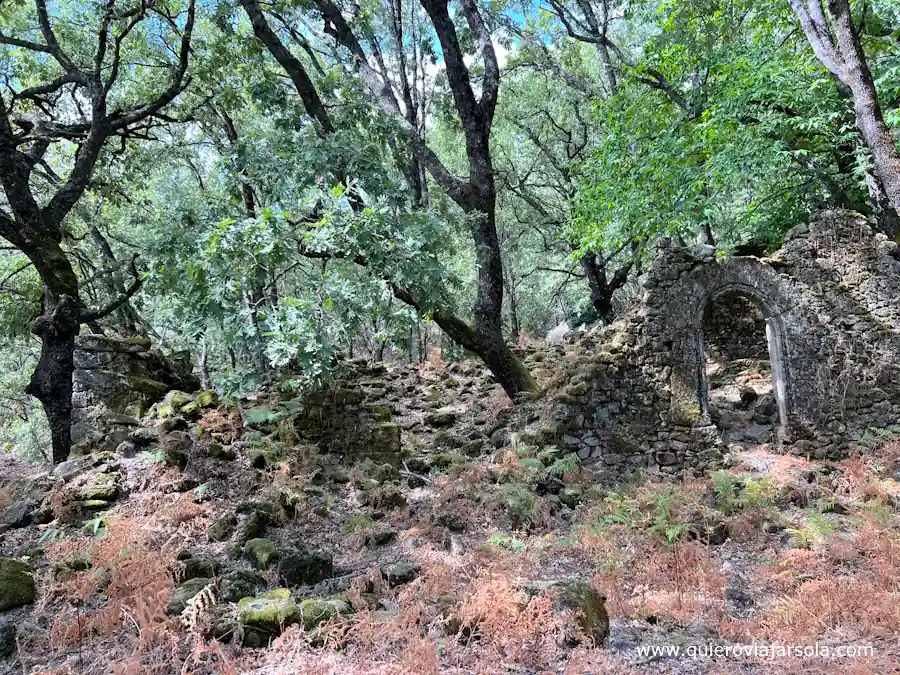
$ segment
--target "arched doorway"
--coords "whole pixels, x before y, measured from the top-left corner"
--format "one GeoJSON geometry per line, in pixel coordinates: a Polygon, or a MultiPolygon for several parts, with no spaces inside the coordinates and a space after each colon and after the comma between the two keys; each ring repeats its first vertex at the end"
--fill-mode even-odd
{"type": "Polygon", "coordinates": [[[700,350],[698,400],[702,414],[718,427],[727,439],[734,442],[751,444],[772,443],[776,441],[779,427],[788,425],[787,380],[784,365],[782,332],[778,316],[752,288],[737,284],[730,284],[718,288],[709,294],[700,308],[698,346],[700,350]]]}

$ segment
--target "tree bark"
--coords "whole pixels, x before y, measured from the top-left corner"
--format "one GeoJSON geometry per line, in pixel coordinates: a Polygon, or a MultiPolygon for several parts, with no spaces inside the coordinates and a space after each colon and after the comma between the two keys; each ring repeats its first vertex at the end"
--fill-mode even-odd
{"type": "Polygon", "coordinates": [[[900,155],[884,120],[874,83],[857,31],[853,23],[849,0],[827,0],[827,20],[821,0],[789,0],[805,34],[820,62],[845,85],[850,89],[853,97],[857,126],[872,155],[875,168],[889,203],[895,212],[900,213],[900,155]]]}

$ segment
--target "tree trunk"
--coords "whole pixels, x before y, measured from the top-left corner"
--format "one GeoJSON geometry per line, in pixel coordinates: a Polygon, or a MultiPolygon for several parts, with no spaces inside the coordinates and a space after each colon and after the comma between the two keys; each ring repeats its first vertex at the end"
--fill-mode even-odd
{"type": "Polygon", "coordinates": [[[896,213],[900,213],[900,155],[884,120],[873,79],[852,16],[849,0],[827,0],[827,19],[822,7],[822,0],[789,0],[816,55],[825,67],[850,89],[853,97],[857,126],[872,155],[875,168],[890,204],[896,213]]]}
{"type": "Polygon", "coordinates": [[[607,282],[605,261],[595,253],[588,253],[581,258],[580,262],[589,284],[591,304],[597,314],[597,318],[605,324],[610,322],[613,314],[612,299],[612,291],[607,282]]]}
{"type": "MultiPolygon", "coordinates": [[[[502,328],[503,272],[499,241],[495,221],[495,194],[491,172],[491,180],[483,187],[485,194],[483,202],[478,210],[470,214],[477,219],[473,226],[473,236],[476,248],[476,260],[478,276],[478,288],[474,308],[474,330],[476,337],[471,346],[457,340],[461,344],[481,357],[511,399],[523,391],[537,391],[538,385],[521,362],[513,356],[503,337],[502,328]]],[[[447,334],[456,339],[451,332],[447,334]]]]}
{"type": "Polygon", "coordinates": [[[852,90],[858,127],[873,156],[874,165],[890,204],[896,212],[900,212],[900,156],[885,122],[878,100],[873,78],[866,61],[860,44],[849,17],[850,10],[846,2],[835,2],[831,0],[829,6],[833,14],[843,19],[835,22],[835,27],[841,49],[846,65],[846,84],[852,90]]]}
{"type": "MultiPolygon", "coordinates": [[[[122,319],[123,331],[126,335],[135,336],[146,334],[145,330],[139,330],[139,326],[143,326],[143,321],[137,313],[130,301],[126,301],[117,311],[122,319]]],[[[92,240],[97,247],[108,266],[113,269],[118,266],[118,262],[107,240],[98,227],[93,226],[90,233],[92,240]]],[[[105,277],[108,290],[113,297],[119,293],[125,293],[125,285],[122,280],[120,271],[116,271],[105,277]]]]}
{"type": "Polygon", "coordinates": [[[67,260],[65,267],[54,281],[53,288],[45,284],[44,297],[44,313],[32,324],[32,332],[41,338],[42,346],[41,356],[26,389],[26,393],[38,399],[43,406],[51,433],[52,457],[54,464],[65,461],[69,455],[71,444],[71,424],[75,339],[79,331],[78,282],[67,260]],[[63,286],[68,286],[68,293],[58,293],[63,286]]]}
{"type": "Polygon", "coordinates": [[[869,196],[873,204],[874,216],[878,225],[878,229],[892,239],[896,240],[900,239],[900,217],[892,205],[878,176],[866,170],[865,177],[869,196]]]}

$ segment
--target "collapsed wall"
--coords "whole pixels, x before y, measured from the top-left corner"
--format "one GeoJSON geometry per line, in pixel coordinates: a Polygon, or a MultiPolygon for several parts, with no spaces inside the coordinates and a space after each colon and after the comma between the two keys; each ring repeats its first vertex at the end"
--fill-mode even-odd
{"type": "MultiPolygon", "coordinates": [[[[616,481],[638,468],[653,467],[667,473],[718,466],[729,442],[724,415],[709,398],[708,359],[770,359],[773,394],[753,411],[754,420],[777,419],[774,442],[785,451],[823,458],[841,458],[853,443],[863,441],[870,430],[900,424],[900,256],[897,245],[872,232],[862,215],[834,210],[788,232],[782,249],[767,258],[723,256],[710,246],[681,247],[666,238],[660,242],[635,307],[614,325],[580,335],[575,342],[522,350],[526,364],[544,386],[546,395],[495,415],[488,409],[497,388],[481,367],[451,365],[442,374],[426,377],[415,368],[400,370],[349,363],[344,378],[325,391],[307,395],[292,424],[300,439],[332,454],[396,464],[412,450],[433,453],[449,450],[478,455],[487,443],[502,448],[512,428],[519,428],[519,441],[571,450],[616,481]]],[[[73,435],[76,444],[114,449],[142,414],[169,390],[198,390],[188,359],[158,354],[146,341],[86,335],[77,340],[73,435]]]]}
{"type": "MultiPolygon", "coordinates": [[[[706,469],[718,463],[726,443],[709,407],[703,320],[711,303],[722,297],[743,297],[758,307],[764,321],[778,415],[777,444],[786,451],[833,459],[844,455],[851,443],[862,440],[870,429],[900,424],[900,263],[897,245],[882,235],[874,235],[863,216],[853,213],[832,211],[821,214],[810,224],[796,227],[785,236],[783,248],[768,258],[722,256],[711,246],[680,247],[667,238],[660,242],[651,268],[643,280],[643,295],[635,308],[614,326],[582,336],[566,358],[567,366],[535,433],[537,443],[557,442],[617,476],[639,467],[655,466],[668,473],[687,467],[706,469]]],[[[739,350],[747,347],[736,339],[731,345],[739,350]]]]}
{"type": "Polygon", "coordinates": [[[193,375],[189,354],[184,352],[165,355],[152,347],[148,338],[126,338],[95,334],[86,334],[76,337],[75,368],[73,376],[73,397],[72,428],[73,456],[96,449],[112,450],[125,438],[130,430],[139,425],[139,418],[170,390],[194,391],[200,388],[200,380],[193,375]]]}

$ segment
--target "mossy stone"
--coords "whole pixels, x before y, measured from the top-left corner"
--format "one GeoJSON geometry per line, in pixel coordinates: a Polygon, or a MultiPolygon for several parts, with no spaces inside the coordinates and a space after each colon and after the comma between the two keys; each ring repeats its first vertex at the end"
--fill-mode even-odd
{"type": "Polygon", "coordinates": [[[115,501],[119,496],[119,481],[122,474],[116,473],[97,475],[97,482],[88,485],[78,489],[75,494],[76,499],[82,501],[98,500],[109,501],[115,501]]]}
{"type": "Polygon", "coordinates": [[[190,395],[184,392],[177,390],[172,390],[167,393],[163,400],[163,405],[167,405],[176,410],[180,410],[187,404],[191,403],[192,399],[190,395]]]}
{"type": "Polygon", "coordinates": [[[36,590],[31,568],[28,564],[11,558],[0,558],[0,612],[30,603],[34,601],[36,590]]]}
{"type": "Polygon", "coordinates": [[[209,526],[206,533],[209,540],[219,542],[227,540],[234,531],[237,525],[237,517],[230,514],[217,520],[209,526]]]}
{"type": "Polygon", "coordinates": [[[454,411],[445,409],[439,409],[439,410],[426,414],[423,421],[429,426],[437,428],[446,427],[452,425],[456,420],[456,414],[454,411]]]}
{"type": "Polygon", "coordinates": [[[261,647],[267,645],[268,639],[281,633],[284,627],[297,622],[300,618],[300,610],[293,599],[288,589],[278,588],[256,597],[245,597],[238,602],[237,611],[238,619],[244,627],[245,632],[244,645],[251,647],[261,647]]]}
{"type": "Polygon", "coordinates": [[[300,621],[305,631],[310,631],[338,614],[343,615],[348,615],[352,613],[352,610],[348,603],[339,599],[318,599],[314,598],[305,600],[300,604],[299,609],[300,621]]]}
{"type": "Polygon", "coordinates": [[[525,585],[524,590],[527,595],[532,596],[544,593],[552,597],[554,610],[571,612],[578,629],[567,630],[568,640],[573,643],[585,641],[594,646],[601,646],[610,633],[610,623],[605,604],[606,598],[588,582],[580,580],[569,580],[554,582],[532,582],[525,585]]]}
{"type": "Polygon", "coordinates": [[[243,551],[244,557],[248,559],[255,568],[261,570],[265,570],[280,557],[277,549],[274,543],[267,539],[263,538],[255,538],[246,542],[243,551]]]}
{"type": "Polygon", "coordinates": [[[166,612],[171,615],[177,615],[182,613],[186,607],[188,602],[210,583],[210,579],[203,577],[198,577],[187,580],[174,590],[172,598],[166,608],[166,612]]]}
{"type": "Polygon", "coordinates": [[[206,390],[198,393],[195,398],[195,402],[202,408],[209,408],[217,406],[219,402],[219,397],[216,391],[212,390],[206,390]]]}
{"type": "Polygon", "coordinates": [[[207,454],[209,457],[225,461],[233,461],[236,457],[236,453],[231,445],[223,445],[216,442],[211,442],[207,447],[207,454]]]}
{"type": "Polygon", "coordinates": [[[280,561],[278,570],[281,583],[290,586],[312,585],[331,577],[333,570],[333,563],[332,556],[323,552],[297,552],[286,553],[280,561]]]}
{"type": "Polygon", "coordinates": [[[201,409],[198,403],[192,401],[184,405],[180,410],[181,414],[185,416],[188,419],[196,419],[200,417],[201,413],[201,409]]]}
{"type": "Polygon", "coordinates": [[[267,585],[265,577],[254,571],[239,569],[235,569],[221,576],[218,582],[219,595],[221,599],[230,602],[237,602],[244,598],[255,596],[258,591],[267,585]]]}
{"type": "Polygon", "coordinates": [[[406,562],[398,562],[381,566],[381,573],[384,578],[392,588],[410,582],[418,576],[419,569],[416,565],[406,562]]]}

